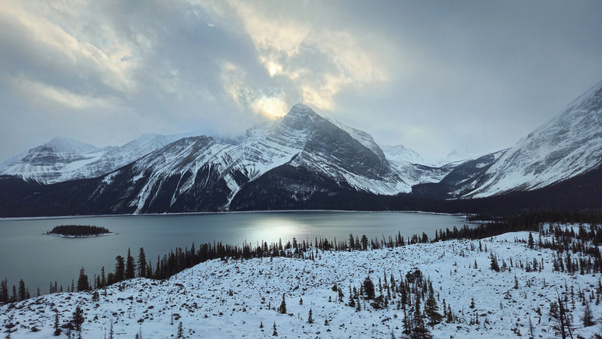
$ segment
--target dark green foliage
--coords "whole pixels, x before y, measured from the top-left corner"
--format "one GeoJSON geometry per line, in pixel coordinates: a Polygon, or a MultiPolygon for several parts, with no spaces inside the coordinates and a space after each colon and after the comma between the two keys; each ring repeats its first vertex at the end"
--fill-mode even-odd
{"type": "Polygon", "coordinates": [[[183,323],[180,321],[178,325],[177,334],[177,338],[184,338],[183,327],[183,323]]]}
{"type": "Polygon", "coordinates": [[[78,334],[79,334],[79,338],[81,338],[82,324],[83,324],[85,320],[84,313],[80,306],[78,305],[73,313],[72,323],[73,327],[78,334]]]}
{"type": "Polygon", "coordinates": [[[114,281],[110,282],[113,283],[123,281],[125,277],[125,262],[123,257],[118,255],[116,258],[115,272],[114,277],[114,281]]]}
{"type": "Polygon", "coordinates": [[[491,254],[491,263],[490,268],[496,272],[499,272],[500,270],[500,269],[496,255],[495,256],[492,252],[491,254]]]}
{"type": "Polygon", "coordinates": [[[54,336],[58,336],[60,335],[62,331],[60,327],[59,326],[59,313],[58,309],[54,309],[55,313],[54,330],[54,336]]]}
{"type": "Polygon", "coordinates": [[[276,324],[274,321],[273,330],[272,336],[278,336],[276,324]]]}
{"type": "Polygon", "coordinates": [[[287,312],[285,296],[283,293],[282,300],[282,301],[278,309],[278,312],[282,314],[286,314],[287,312]]]}
{"type": "Polygon", "coordinates": [[[46,234],[55,234],[67,236],[95,236],[112,233],[109,230],[103,227],[94,226],[72,225],[62,225],[60,226],[56,226],[50,231],[46,234]]]}
{"type": "Polygon", "coordinates": [[[420,298],[417,298],[415,303],[414,310],[411,333],[409,338],[422,339],[428,339],[432,338],[430,331],[426,327],[423,314],[420,308],[420,298]]]}
{"type": "Polygon", "coordinates": [[[127,256],[125,272],[125,279],[133,279],[135,276],[135,261],[131,254],[129,247],[127,256]]]}
{"type": "Polygon", "coordinates": [[[443,318],[443,316],[438,312],[439,310],[434,294],[435,293],[429,293],[429,296],[426,301],[425,306],[425,313],[429,320],[428,324],[433,327],[441,322],[443,318]]]}
{"type": "Polygon", "coordinates": [[[28,294],[24,281],[21,279],[19,282],[19,289],[18,296],[19,300],[24,300],[28,298],[29,297],[28,294]]]}
{"type": "Polygon", "coordinates": [[[366,235],[362,235],[361,242],[362,248],[363,250],[367,250],[368,244],[368,239],[366,235]]]}
{"type": "Polygon", "coordinates": [[[312,313],[312,309],[310,308],[307,322],[310,324],[313,324],[314,320],[313,319],[312,313]]]}
{"type": "Polygon", "coordinates": [[[592,326],[596,324],[589,305],[589,302],[586,302],[584,310],[584,313],[582,318],[583,324],[586,327],[592,326]]]}
{"type": "Polygon", "coordinates": [[[370,278],[369,276],[367,277],[366,277],[363,283],[363,290],[366,297],[366,299],[374,299],[375,297],[375,289],[374,284],[370,278]]]}
{"type": "Polygon", "coordinates": [[[529,232],[528,241],[528,245],[530,249],[533,249],[534,247],[534,240],[531,232],[529,232]]]}
{"type": "Polygon", "coordinates": [[[138,267],[138,276],[141,277],[146,277],[147,275],[147,263],[145,253],[143,248],[141,247],[139,251],[138,262],[137,261],[138,267]]]}
{"type": "Polygon", "coordinates": [[[4,303],[5,304],[9,302],[9,295],[8,280],[6,279],[0,282],[0,303],[4,303]]]}
{"type": "Polygon", "coordinates": [[[84,267],[82,267],[80,271],[80,272],[77,284],[77,291],[86,291],[91,289],[90,286],[89,282],[88,277],[85,273],[84,267]]]}

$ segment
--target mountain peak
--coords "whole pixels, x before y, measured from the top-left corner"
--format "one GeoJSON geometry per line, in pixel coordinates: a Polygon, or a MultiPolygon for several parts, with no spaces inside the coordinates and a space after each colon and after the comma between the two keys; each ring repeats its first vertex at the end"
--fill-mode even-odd
{"type": "Polygon", "coordinates": [[[93,151],[97,149],[97,147],[92,145],[64,137],[55,137],[43,146],[51,148],[56,152],[75,153],[85,153],[93,151]]]}
{"type": "Polygon", "coordinates": [[[317,113],[310,108],[310,107],[300,103],[296,103],[298,104],[293,105],[287,115],[288,116],[304,116],[317,115],[317,113]]]}

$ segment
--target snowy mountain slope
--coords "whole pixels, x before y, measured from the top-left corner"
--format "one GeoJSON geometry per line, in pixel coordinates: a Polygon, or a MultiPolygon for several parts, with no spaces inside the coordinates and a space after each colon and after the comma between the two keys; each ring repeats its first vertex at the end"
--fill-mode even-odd
{"type": "Polygon", "coordinates": [[[521,140],[494,163],[479,179],[472,190],[463,196],[467,197],[484,197],[516,190],[532,190],[540,188],[562,181],[598,168],[602,162],[602,81],[570,104],[560,115],[531,133],[525,138],[521,140]]]}
{"type": "Polygon", "coordinates": [[[120,147],[111,147],[99,148],[67,138],[55,138],[45,144],[32,149],[27,152],[7,160],[0,165],[0,174],[17,176],[29,181],[33,181],[45,184],[49,184],[71,180],[96,177],[105,174],[129,163],[144,155],[182,137],[175,135],[167,136],[147,134],[120,147]]]}
{"type": "Polygon", "coordinates": [[[390,168],[381,151],[380,157],[344,131],[303,105],[295,105],[286,117],[266,126],[249,130],[245,138],[238,144],[220,143],[209,137],[197,137],[181,139],[141,158],[131,164],[105,177],[92,199],[104,199],[105,195],[114,196],[120,190],[125,190],[128,194],[123,194],[113,208],[114,212],[133,209],[134,213],[182,211],[196,211],[201,208],[229,209],[231,201],[243,187],[268,172],[285,164],[304,168],[352,189],[379,194],[392,194],[411,189],[390,168]],[[200,199],[206,202],[202,207],[199,203],[200,199]]]}
{"type": "Polygon", "coordinates": [[[435,165],[431,162],[425,160],[416,152],[401,145],[391,146],[381,145],[385,155],[391,166],[398,174],[402,178],[412,187],[419,184],[433,183],[439,182],[456,166],[451,164],[435,165]]]}
{"type": "Polygon", "coordinates": [[[27,180],[35,181],[46,184],[73,179],[82,177],[79,171],[80,168],[96,161],[101,158],[107,149],[100,149],[94,146],[65,138],[54,138],[50,142],[32,149],[28,152],[20,157],[15,157],[4,163],[4,166],[0,168],[0,174],[7,175],[14,175],[19,176],[27,180]]]}
{"type": "Polygon", "coordinates": [[[392,275],[398,284],[409,273],[419,269],[432,283],[440,314],[444,302],[459,319],[451,323],[444,321],[428,328],[434,338],[504,338],[529,335],[531,322],[535,338],[558,338],[553,319],[549,314],[551,301],[566,297],[572,319],[574,337],[591,338],[602,330],[598,319],[602,310],[591,298],[598,293],[600,274],[571,274],[554,270],[555,251],[537,248],[531,249],[527,246],[528,232],[516,232],[480,240],[457,240],[376,250],[344,252],[312,251],[299,258],[257,258],[246,260],[210,260],[184,271],[167,280],[160,281],[138,278],[100,289],[97,301],[93,300],[93,292],[58,293],[0,306],[0,323],[15,338],[52,338],[56,313],[59,317],[59,326],[69,322],[76,307],[80,306],[84,311],[85,321],[82,326],[83,338],[99,338],[109,334],[111,326],[117,337],[132,338],[140,332],[144,338],[168,338],[176,335],[181,321],[185,337],[240,338],[271,337],[276,326],[278,337],[291,338],[379,338],[402,337],[404,315],[412,313],[398,308],[399,299],[392,299],[391,305],[375,310],[368,300],[361,299],[360,311],[347,305],[351,287],[359,287],[369,275],[376,286],[376,295],[387,294],[387,289],[378,290],[392,275]],[[597,324],[585,328],[581,319],[585,309],[580,296],[583,292],[597,324]],[[510,264],[510,268],[496,272],[490,269],[492,252],[502,262],[510,264]],[[276,312],[284,295],[288,314],[276,312]],[[541,270],[526,270],[523,265],[530,266],[535,260],[541,270]],[[342,303],[332,287],[336,284],[343,293],[342,303]],[[310,309],[314,322],[308,324],[310,309]]]}

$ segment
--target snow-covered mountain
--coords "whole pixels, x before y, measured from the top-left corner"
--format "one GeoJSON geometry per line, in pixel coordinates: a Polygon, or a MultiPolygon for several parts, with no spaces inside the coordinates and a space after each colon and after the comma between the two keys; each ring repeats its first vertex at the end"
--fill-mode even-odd
{"type": "Polygon", "coordinates": [[[484,197],[501,194],[512,191],[526,191],[538,189],[585,173],[600,167],[602,160],[602,81],[568,105],[562,113],[521,140],[512,148],[506,152],[485,171],[477,180],[472,182],[470,186],[463,188],[469,191],[463,195],[467,197],[484,197]]]}
{"type": "MultiPolygon", "coordinates": [[[[109,196],[118,197],[112,209],[116,211],[125,211],[134,213],[228,209],[235,196],[244,188],[244,197],[261,200],[263,195],[271,195],[270,190],[257,179],[269,172],[273,177],[284,167],[302,169],[320,180],[325,180],[340,188],[377,194],[392,195],[401,192],[409,192],[411,188],[391,167],[380,148],[372,141],[366,148],[367,137],[361,142],[345,131],[304,105],[295,105],[285,117],[266,126],[250,129],[239,144],[221,143],[210,137],[193,137],[181,139],[145,156],[105,177],[100,183],[92,198],[102,200],[109,196]]],[[[286,191],[289,198],[298,199],[300,194],[307,198],[311,196],[315,183],[307,182],[305,189],[281,177],[277,180],[268,180],[269,184],[278,183],[278,188],[286,191]]]]}
{"type": "Polygon", "coordinates": [[[144,155],[182,137],[174,134],[169,136],[151,134],[147,134],[120,147],[110,147],[100,148],[67,138],[57,137],[45,144],[34,148],[10,159],[0,164],[0,175],[18,176],[28,181],[32,181],[44,184],[50,184],[69,180],[98,177],[129,163],[144,155]]]}

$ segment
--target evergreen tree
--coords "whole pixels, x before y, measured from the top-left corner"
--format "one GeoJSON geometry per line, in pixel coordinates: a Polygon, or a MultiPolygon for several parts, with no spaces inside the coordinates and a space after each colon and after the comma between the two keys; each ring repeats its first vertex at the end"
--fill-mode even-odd
{"type": "Polygon", "coordinates": [[[80,339],[82,338],[81,333],[82,329],[82,325],[85,320],[84,313],[80,306],[78,305],[75,310],[73,314],[72,324],[80,339]]]}
{"type": "Polygon", "coordinates": [[[278,312],[282,314],[286,314],[287,312],[285,297],[285,294],[283,294],[282,300],[281,304],[278,309],[278,312]]]}
{"type": "Polygon", "coordinates": [[[183,328],[183,324],[182,321],[180,321],[178,326],[177,333],[177,338],[184,338],[183,328]]]}
{"type": "Polygon", "coordinates": [[[368,244],[368,239],[366,235],[363,235],[361,239],[361,243],[362,247],[363,250],[367,250],[368,244]]]}
{"type": "Polygon", "coordinates": [[[595,325],[595,321],[590,308],[589,303],[590,302],[586,302],[585,305],[583,317],[582,316],[583,324],[586,328],[587,327],[595,325]]]}
{"type": "Polygon", "coordinates": [[[5,280],[1,281],[0,284],[0,302],[5,304],[9,302],[9,293],[8,282],[6,278],[5,280]]]}
{"type": "Polygon", "coordinates": [[[409,338],[418,339],[428,339],[432,338],[430,331],[426,328],[424,320],[424,316],[420,309],[420,297],[417,297],[416,299],[414,315],[413,316],[412,330],[409,338]]]}
{"type": "Polygon", "coordinates": [[[85,273],[84,267],[83,266],[80,270],[80,272],[77,284],[77,291],[86,291],[90,289],[90,287],[88,277],[85,273]]]}
{"type": "Polygon", "coordinates": [[[411,317],[408,313],[406,309],[404,309],[403,329],[403,334],[410,335],[412,332],[412,321],[411,317]]]}
{"type": "Polygon", "coordinates": [[[438,306],[436,300],[434,296],[434,293],[429,293],[429,296],[426,301],[425,306],[425,313],[427,316],[429,320],[429,325],[433,327],[437,324],[438,324],[442,321],[443,317],[438,311],[438,306]]]}
{"type": "Polygon", "coordinates": [[[364,293],[367,299],[371,299],[370,300],[375,298],[375,289],[374,284],[370,278],[368,275],[363,282],[363,287],[364,293]]]}
{"type": "Polygon", "coordinates": [[[55,313],[54,330],[54,336],[59,336],[61,333],[62,332],[60,327],[59,326],[59,313],[58,309],[54,309],[55,313]]]}
{"type": "Polygon", "coordinates": [[[123,257],[118,255],[116,258],[116,264],[115,268],[114,281],[111,283],[123,281],[125,277],[125,262],[123,257]]]}
{"type": "Polygon", "coordinates": [[[147,275],[147,264],[144,249],[141,247],[139,251],[138,262],[137,261],[138,267],[138,276],[141,277],[146,277],[147,275]]]}
{"type": "Polygon", "coordinates": [[[107,286],[107,280],[105,274],[105,270],[104,265],[101,269],[100,284],[99,288],[103,288],[103,287],[107,286]]]}
{"type": "Polygon", "coordinates": [[[528,241],[528,247],[531,249],[535,248],[534,247],[534,240],[531,232],[529,232],[528,241]]]}
{"type": "Polygon", "coordinates": [[[19,282],[19,289],[18,296],[19,300],[23,300],[27,299],[27,290],[24,281],[21,279],[19,282]]]}
{"type": "Polygon", "coordinates": [[[272,336],[278,336],[277,329],[275,321],[273,327],[273,332],[272,336]]]}
{"type": "Polygon", "coordinates": [[[573,337],[572,336],[571,329],[571,317],[564,301],[563,301],[558,294],[557,301],[553,301],[550,305],[550,315],[555,321],[552,326],[553,329],[560,333],[562,338],[565,339],[569,336],[573,337]]]}
{"type": "Polygon", "coordinates": [[[128,279],[133,279],[135,276],[135,267],[136,267],[134,258],[131,255],[130,249],[128,247],[127,262],[126,260],[125,278],[128,279]]]}
{"type": "Polygon", "coordinates": [[[495,272],[499,272],[500,270],[500,269],[497,258],[492,252],[491,255],[491,266],[490,264],[491,269],[495,271],[495,272]]]}

